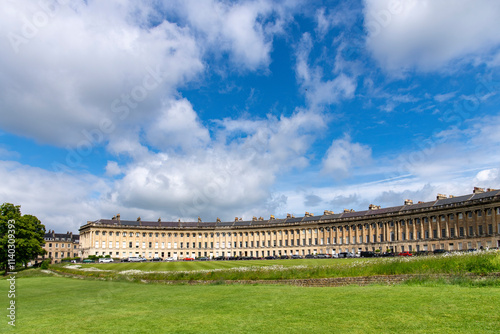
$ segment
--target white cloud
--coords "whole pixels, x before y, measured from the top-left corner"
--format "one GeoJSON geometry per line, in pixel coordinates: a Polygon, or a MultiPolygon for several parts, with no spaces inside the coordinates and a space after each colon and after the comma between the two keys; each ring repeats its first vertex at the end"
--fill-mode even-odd
{"type": "Polygon", "coordinates": [[[87,174],[74,175],[64,174],[59,174],[9,161],[0,161],[0,177],[3,181],[0,186],[0,195],[2,201],[20,205],[23,214],[31,214],[37,216],[47,228],[56,229],[62,232],[70,231],[77,232],[78,228],[91,218],[102,214],[102,208],[105,204],[99,196],[94,194],[105,193],[109,188],[105,182],[94,176],[87,174]]]}
{"type": "Polygon", "coordinates": [[[365,145],[357,143],[352,143],[350,136],[346,134],[342,139],[334,140],[329,148],[323,161],[323,170],[325,173],[332,174],[333,177],[337,179],[341,179],[353,174],[352,173],[354,168],[368,164],[371,159],[371,148],[365,145]]]}
{"type": "Polygon", "coordinates": [[[107,177],[108,176],[116,176],[121,174],[122,172],[120,167],[116,161],[108,161],[106,166],[105,168],[107,177]]]}
{"type": "Polygon", "coordinates": [[[199,40],[208,49],[219,53],[223,51],[228,52],[232,62],[251,70],[261,67],[265,67],[269,64],[273,35],[282,32],[286,17],[288,12],[296,6],[292,3],[271,3],[267,1],[248,1],[236,3],[210,0],[205,1],[190,0],[164,4],[167,8],[177,11],[200,36],[199,40]]]}
{"type": "Polygon", "coordinates": [[[208,131],[200,122],[195,111],[193,109],[191,104],[185,99],[179,100],[171,100],[166,102],[159,116],[149,128],[146,132],[148,140],[154,147],[164,150],[181,148],[185,151],[190,151],[191,149],[205,146],[210,141],[210,136],[208,131]]]}
{"type": "Polygon", "coordinates": [[[454,62],[487,62],[491,57],[491,52],[500,45],[500,36],[497,32],[500,28],[500,5],[498,1],[483,0],[479,1],[453,0],[419,1],[365,0],[364,17],[365,27],[368,31],[367,46],[382,66],[389,71],[396,73],[414,68],[424,71],[439,70],[454,62]]]}
{"type": "Polygon", "coordinates": [[[17,1],[8,2],[0,14],[0,29],[13,38],[0,39],[0,62],[4,71],[0,75],[0,107],[2,111],[0,125],[13,133],[28,136],[42,142],[73,147],[86,138],[83,132],[98,130],[107,136],[111,132],[122,125],[139,123],[160,108],[162,96],[199,74],[203,67],[199,48],[189,30],[163,20],[157,26],[150,26],[146,20],[148,7],[134,2],[102,2],[96,1],[71,3],[72,7],[54,4],[57,10],[49,11],[41,6],[42,2],[17,1]],[[38,17],[47,17],[47,22],[37,24],[38,17]],[[37,30],[28,35],[30,24],[37,30]]]}
{"type": "Polygon", "coordinates": [[[319,105],[338,103],[341,99],[353,98],[356,87],[356,80],[343,73],[337,73],[333,79],[327,80],[324,79],[323,70],[320,66],[315,66],[311,68],[308,63],[308,57],[313,45],[311,37],[309,33],[304,33],[298,46],[296,52],[297,61],[296,66],[296,74],[297,80],[305,91],[306,97],[309,103],[313,108],[319,105]]]}

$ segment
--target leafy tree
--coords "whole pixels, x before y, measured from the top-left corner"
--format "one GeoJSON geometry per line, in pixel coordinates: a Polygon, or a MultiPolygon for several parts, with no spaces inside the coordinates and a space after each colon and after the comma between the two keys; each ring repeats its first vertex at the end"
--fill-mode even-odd
{"type": "MultiPolygon", "coordinates": [[[[7,268],[9,257],[9,235],[9,231],[14,231],[15,241],[14,243],[15,247],[14,259],[16,264],[23,264],[26,266],[29,261],[34,259],[39,255],[45,254],[45,250],[41,247],[44,243],[45,226],[40,221],[37,217],[30,215],[21,215],[20,206],[16,206],[10,203],[3,203],[0,208],[0,266],[6,270],[8,269],[13,270],[16,268],[7,268]]],[[[11,260],[12,258],[12,250],[11,252],[11,260]]]]}

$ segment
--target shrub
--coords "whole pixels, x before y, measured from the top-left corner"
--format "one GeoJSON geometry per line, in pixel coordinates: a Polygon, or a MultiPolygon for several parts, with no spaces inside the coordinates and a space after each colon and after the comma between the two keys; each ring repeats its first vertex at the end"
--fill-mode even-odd
{"type": "Polygon", "coordinates": [[[44,260],[41,264],[41,269],[47,269],[49,268],[50,260],[44,260]]]}

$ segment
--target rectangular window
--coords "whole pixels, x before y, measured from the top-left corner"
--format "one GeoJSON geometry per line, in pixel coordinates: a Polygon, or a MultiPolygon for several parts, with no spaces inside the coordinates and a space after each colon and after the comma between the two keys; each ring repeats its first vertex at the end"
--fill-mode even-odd
{"type": "Polygon", "coordinates": [[[419,230],[417,233],[417,239],[420,240],[421,238],[421,233],[419,230]]]}
{"type": "Polygon", "coordinates": [[[409,235],[409,239],[412,240],[414,239],[414,235],[413,232],[410,232],[409,235]]]}
{"type": "Polygon", "coordinates": [[[446,229],[442,229],[441,233],[441,237],[444,238],[446,237],[446,229]]]}
{"type": "Polygon", "coordinates": [[[102,241],[102,247],[105,248],[106,248],[106,244],[105,241],[102,241]]]}
{"type": "Polygon", "coordinates": [[[464,227],[459,227],[459,236],[462,237],[464,236],[464,227]]]}
{"type": "Polygon", "coordinates": [[[437,235],[437,231],[435,228],[433,231],[433,238],[437,238],[439,236],[437,235]]]}
{"type": "Polygon", "coordinates": [[[425,239],[429,239],[429,231],[426,230],[425,233],[425,239]]]}
{"type": "Polygon", "coordinates": [[[469,236],[473,236],[474,235],[473,228],[472,226],[469,226],[469,236]]]}
{"type": "Polygon", "coordinates": [[[406,234],[404,231],[402,234],[402,239],[403,241],[406,240],[406,234]]]}
{"type": "Polygon", "coordinates": [[[99,248],[99,243],[97,240],[95,243],[95,248],[99,248]]]}
{"type": "Polygon", "coordinates": [[[146,243],[144,242],[142,242],[142,248],[146,248],[146,243]]]}
{"type": "Polygon", "coordinates": [[[494,225],[490,224],[488,226],[488,234],[493,234],[493,226],[494,225]]]}
{"type": "Polygon", "coordinates": [[[463,214],[462,213],[458,213],[458,219],[463,219],[463,214]]]}
{"type": "Polygon", "coordinates": [[[155,242],[155,248],[158,249],[158,242],[155,242]]]}
{"type": "Polygon", "coordinates": [[[139,242],[137,241],[135,245],[137,249],[138,247],[139,249],[139,242]]]}
{"type": "Polygon", "coordinates": [[[481,225],[479,225],[478,228],[479,235],[483,235],[483,226],[481,225]]]}
{"type": "Polygon", "coordinates": [[[109,241],[109,248],[113,248],[113,244],[112,241],[109,241]]]}

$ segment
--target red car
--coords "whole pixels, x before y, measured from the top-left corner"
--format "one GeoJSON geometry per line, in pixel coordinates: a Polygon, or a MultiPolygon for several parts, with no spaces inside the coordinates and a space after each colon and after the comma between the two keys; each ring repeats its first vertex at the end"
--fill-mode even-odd
{"type": "Polygon", "coordinates": [[[194,258],[190,258],[188,257],[183,259],[185,261],[194,261],[194,258]]]}
{"type": "Polygon", "coordinates": [[[413,254],[407,251],[408,252],[403,252],[399,253],[399,256],[413,256],[413,254]]]}

